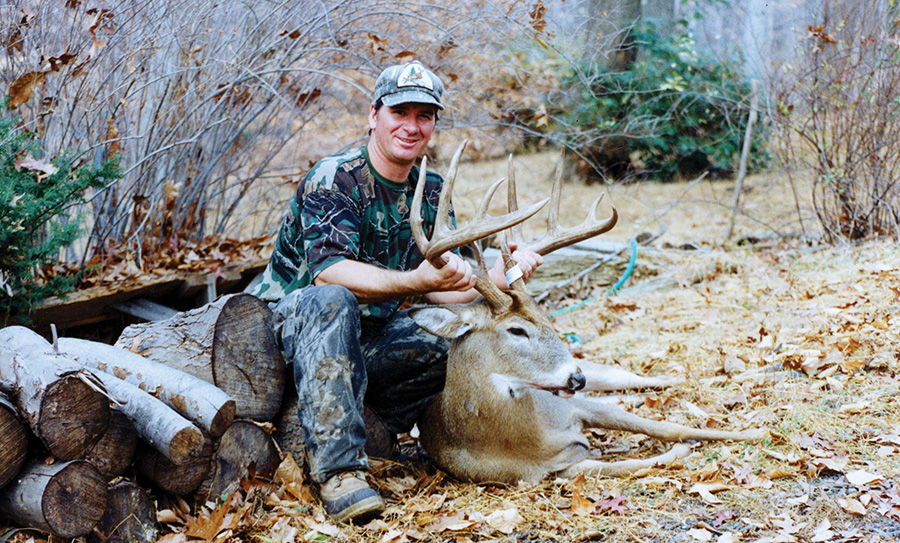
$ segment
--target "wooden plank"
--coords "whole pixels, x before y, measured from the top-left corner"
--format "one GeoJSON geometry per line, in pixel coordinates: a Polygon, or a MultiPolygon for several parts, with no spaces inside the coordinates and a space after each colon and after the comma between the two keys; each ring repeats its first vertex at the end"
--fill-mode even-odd
{"type": "Polygon", "coordinates": [[[54,324],[61,330],[72,327],[120,318],[121,314],[111,306],[137,298],[158,298],[174,291],[183,284],[184,278],[173,276],[166,276],[129,286],[110,286],[96,287],[75,292],[65,298],[56,297],[49,299],[32,313],[30,327],[42,335],[48,336],[50,324],[54,324]]]}
{"type": "Polygon", "coordinates": [[[177,314],[178,311],[163,305],[144,298],[139,298],[111,305],[112,308],[125,314],[145,321],[153,321],[164,320],[177,314]]]}

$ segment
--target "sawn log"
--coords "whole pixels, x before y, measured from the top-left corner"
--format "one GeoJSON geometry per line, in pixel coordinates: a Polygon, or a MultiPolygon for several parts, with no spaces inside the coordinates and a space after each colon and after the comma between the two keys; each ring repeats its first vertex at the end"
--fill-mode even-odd
{"type": "Polygon", "coordinates": [[[201,308],[177,314],[169,319],[133,325],[126,328],[116,342],[116,346],[139,353],[155,361],[192,375],[217,386],[236,401],[235,417],[265,421],[271,419],[278,413],[284,388],[286,368],[275,340],[271,312],[266,304],[252,295],[241,293],[225,296],[201,308]]]}
{"type": "Polygon", "coordinates": [[[0,514],[17,526],[41,529],[64,539],[79,537],[88,533],[97,525],[107,507],[107,482],[94,466],[82,459],[48,465],[38,461],[28,465],[12,483],[0,491],[0,514]]]}
{"type": "Polygon", "coordinates": [[[56,352],[51,344],[30,329],[20,326],[10,326],[0,330],[0,389],[8,393],[32,431],[44,444],[53,456],[64,461],[82,457],[103,435],[109,422],[109,402],[96,378],[69,357],[56,352]]]}
{"type": "Polygon", "coordinates": [[[10,482],[22,468],[27,457],[28,447],[28,434],[25,424],[21,421],[15,408],[4,395],[0,395],[0,489],[10,482]]]}
{"type": "Polygon", "coordinates": [[[83,458],[93,464],[103,476],[109,479],[122,475],[127,469],[132,464],[139,439],[137,431],[132,421],[120,409],[111,409],[110,423],[104,435],[92,449],[83,458]]]}
{"type": "Polygon", "coordinates": [[[95,529],[90,534],[86,540],[90,543],[154,543],[159,536],[159,528],[157,522],[156,508],[152,499],[144,489],[130,481],[122,480],[109,487],[107,508],[95,529]]]}

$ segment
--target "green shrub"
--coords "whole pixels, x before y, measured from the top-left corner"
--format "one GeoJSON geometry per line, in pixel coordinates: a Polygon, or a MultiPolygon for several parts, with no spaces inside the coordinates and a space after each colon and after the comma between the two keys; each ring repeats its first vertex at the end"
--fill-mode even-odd
{"type": "MultiPolygon", "coordinates": [[[[596,66],[582,67],[581,73],[568,75],[563,82],[571,101],[562,116],[569,126],[577,126],[569,143],[597,170],[614,177],[633,175],[669,180],[708,171],[714,175],[728,175],[736,167],[741,152],[749,111],[750,83],[735,65],[699,54],[691,37],[682,24],[664,29],[665,35],[651,22],[644,22],[634,30],[637,59],[625,71],[615,72],[596,66]]],[[[769,160],[764,148],[767,134],[761,129],[754,139],[750,169],[761,167],[769,160]]]]}
{"type": "Polygon", "coordinates": [[[71,213],[73,205],[84,203],[84,191],[89,188],[99,189],[118,176],[116,165],[109,161],[96,168],[89,164],[76,165],[74,155],[62,156],[52,160],[34,159],[39,155],[34,134],[17,128],[17,119],[4,113],[0,118],[0,319],[4,325],[14,316],[19,322],[28,322],[28,316],[39,303],[47,297],[64,294],[72,290],[78,278],[72,276],[44,274],[44,268],[58,261],[61,250],[75,241],[80,232],[81,221],[71,213]]]}

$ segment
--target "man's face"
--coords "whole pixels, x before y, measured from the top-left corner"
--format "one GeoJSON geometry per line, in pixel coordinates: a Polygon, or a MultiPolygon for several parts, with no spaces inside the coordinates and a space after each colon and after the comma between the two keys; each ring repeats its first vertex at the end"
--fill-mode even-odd
{"type": "Polygon", "coordinates": [[[411,165],[424,150],[434,132],[436,121],[435,106],[430,104],[412,103],[404,103],[393,106],[383,106],[377,111],[371,105],[368,121],[369,127],[372,131],[371,140],[380,158],[399,166],[411,165]]]}

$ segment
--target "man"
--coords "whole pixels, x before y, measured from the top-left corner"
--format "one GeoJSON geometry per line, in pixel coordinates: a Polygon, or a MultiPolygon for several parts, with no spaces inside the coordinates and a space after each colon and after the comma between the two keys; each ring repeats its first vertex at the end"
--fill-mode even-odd
{"type": "MultiPolygon", "coordinates": [[[[415,163],[434,133],[444,89],[441,79],[416,61],[387,68],[379,75],[368,115],[369,139],[365,146],[321,160],[310,170],[291,203],[263,278],[253,293],[274,304],[276,333],[286,360],[292,363],[298,395],[298,415],[304,431],[305,450],[313,482],[317,483],[325,510],[335,521],[361,521],[381,513],[385,503],[366,482],[365,426],[362,418],[364,400],[394,435],[409,431],[429,400],[444,387],[447,342],[420,329],[399,306],[409,297],[421,297],[429,303],[464,303],[476,299],[475,278],[471,265],[454,252],[444,254],[445,265],[438,269],[425,261],[410,234],[409,211],[419,174],[415,163]]],[[[427,231],[433,227],[442,180],[437,174],[428,172],[422,209],[427,231]]],[[[536,253],[517,250],[514,255],[527,280],[542,260],[536,253]]],[[[502,262],[490,269],[491,279],[502,288],[507,288],[502,262]]]]}

